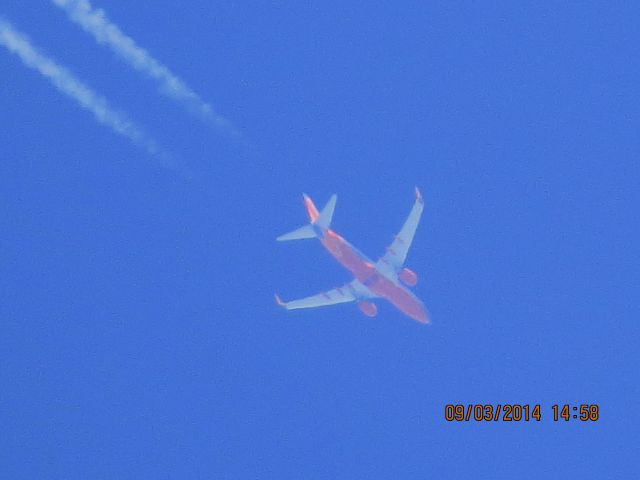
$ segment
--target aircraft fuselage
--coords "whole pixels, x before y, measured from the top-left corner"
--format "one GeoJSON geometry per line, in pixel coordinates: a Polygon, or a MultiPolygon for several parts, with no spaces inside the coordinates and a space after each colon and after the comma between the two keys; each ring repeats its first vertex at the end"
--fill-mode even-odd
{"type": "Polygon", "coordinates": [[[384,298],[401,311],[413,319],[421,323],[428,323],[428,315],[422,303],[413,293],[403,286],[395,279],[390,278],[377,269],[371,261],[332,229],[324,229],[318,232],[320,241],[327,251],[359,281],[374,294],[384,298]]]}

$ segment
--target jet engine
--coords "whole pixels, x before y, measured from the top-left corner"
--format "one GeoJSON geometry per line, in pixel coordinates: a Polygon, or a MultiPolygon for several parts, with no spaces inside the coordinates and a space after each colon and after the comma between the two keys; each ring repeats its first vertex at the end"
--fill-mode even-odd
{"type": "Polygon", "coordinates": [[[371,302],[367,301],[362,301],[357,304],[358,307],[365,315],[369,317],[373,317],[377,315],[377,308],[375,304],[371,302]]]}
{"type": "Polygon", "coordinates": [[[409,269],[405,267],[400,271],[399,276],[400,280],[407,286],[412,287],[416,285],[418,278],[416,273],[409,269]]]}

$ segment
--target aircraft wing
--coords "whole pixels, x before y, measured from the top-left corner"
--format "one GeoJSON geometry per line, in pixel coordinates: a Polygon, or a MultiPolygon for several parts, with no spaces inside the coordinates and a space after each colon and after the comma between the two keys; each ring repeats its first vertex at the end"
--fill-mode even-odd
{"type": "Polygon", "coordinates": [[[424,205],[420,191],[416,187],[415,191],[416,195],[416,199],[409,215],[402,227],[400,231],[395,237],[391,245],[387,249],[386,253],[378,260],[378,268],[385,270],[391,270],[395,273],[403,266],[420,220],[424,205]]]}
{"type": "Polygon", "coordinates": [[[278,304],[288,310],[308,308],[312,308],[350,302],[366,298],[373,298],[376,296],[366,288],[362,283],[357,280],[353,280],[343,286],[312,296],[296,300],[285,302],[277,295],[275,297],[278,304]]]}

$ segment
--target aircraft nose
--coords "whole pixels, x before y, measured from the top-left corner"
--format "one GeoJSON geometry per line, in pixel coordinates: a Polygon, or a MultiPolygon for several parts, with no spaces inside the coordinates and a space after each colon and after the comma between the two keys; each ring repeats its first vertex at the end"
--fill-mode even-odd
{"type": "Polygon", "coordinates": [[[422,308],[417,311],[413,317],[414,319],[420,323],[425,324],[430,324],[431,322],[427,311],[423,308],[422,308]]]}

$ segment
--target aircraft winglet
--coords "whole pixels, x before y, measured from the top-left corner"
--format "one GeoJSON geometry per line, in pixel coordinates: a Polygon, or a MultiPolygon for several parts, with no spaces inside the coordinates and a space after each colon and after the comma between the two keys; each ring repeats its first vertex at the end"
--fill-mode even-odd
{"type": "Polygon", "coordinates": [[[282,300],[278,294],[275,294],[275,300],[278,305],[284,307],[286,307],[286,303],[282,300]]]}

